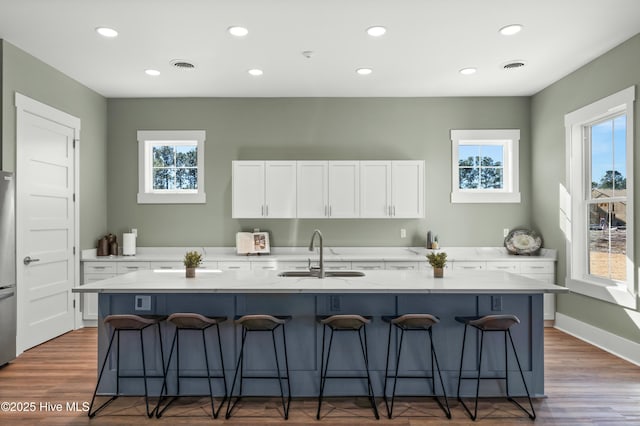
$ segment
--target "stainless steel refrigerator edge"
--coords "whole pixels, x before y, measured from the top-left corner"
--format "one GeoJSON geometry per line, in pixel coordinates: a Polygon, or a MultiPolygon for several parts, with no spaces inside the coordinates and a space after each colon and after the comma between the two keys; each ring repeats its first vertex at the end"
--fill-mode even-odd
{"type": "Polygon", "coordinates": [[[0,365],[4,365],[15,358],[16,352],[16,292],[15,247],[15,189],[14,177],[12,173],[0,171],[0,365]]]}

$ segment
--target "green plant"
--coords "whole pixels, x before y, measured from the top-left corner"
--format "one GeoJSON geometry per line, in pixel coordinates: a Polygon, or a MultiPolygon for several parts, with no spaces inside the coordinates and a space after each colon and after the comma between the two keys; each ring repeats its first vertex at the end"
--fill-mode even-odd
{"type": "Polygon", "coordinates": [[[433,252],[426,255],[430,265],[435,268],[443,268],[446,264],[447,260],[447,256],[446,252],[442,252],[436,253],[437,252],[433,252]]]}
{"type": "Polygon", "coordinates": [[[184,260],[184,264],[186,268],[195,268],[199,266],[202,262],[202,256],[199,252],[195,251],[190,251],[185,254],[184,260]]]}

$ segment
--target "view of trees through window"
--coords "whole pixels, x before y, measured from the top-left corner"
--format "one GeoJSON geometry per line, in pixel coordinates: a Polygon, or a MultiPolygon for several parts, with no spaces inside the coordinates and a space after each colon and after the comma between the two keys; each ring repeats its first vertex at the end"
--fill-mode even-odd
{"type": "Polygon", "coordinates": [[[195,144],[189,145],[163,145],[153,145],[153,165],[152,170],[153,186],[153,190],[194,190],[198,188],[197,162],[197,147],[195,144]]]}
{"type": "Polygon", "coordinates": [[[459,175],[459,189],[503,189],[504,185],[504,170],[503,149],[503,145],[463,145],[461,144],[458,149],[459,155],[458,163],[459,175]]]}
{"type": "Polygon", "coordinates": [[[626,281],[627,211],[626,150],[626,117],[621,115],[587,127],[587,133],[590,137],[591,185],[590,201],[588,199],[589,219],[589,274],[602,278],[622,281],[626,281]]]}

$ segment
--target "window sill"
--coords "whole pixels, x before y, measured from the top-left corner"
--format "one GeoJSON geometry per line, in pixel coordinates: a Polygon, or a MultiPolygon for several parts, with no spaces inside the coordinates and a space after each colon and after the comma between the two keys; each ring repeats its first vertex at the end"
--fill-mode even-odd
{"type": "Polygon", "coordinates": [[[460,192],[451,192],[451,203],[521,203],[521,196],[519,192],[515,193],[488,193],[484,192],[480,193],[460,192]]]}
{"type": "Polygon", "coordinates": [[[637,309],[637,300],[636,295],[632,294],[623,286],[598,284],[594,283],[567,278],[567,287],[573,292],[594,298],[620,306],[633,309],[637,309]]]}
{"type": "Polygon", "coordinates": [[[138,204],[206,204],[206,193],[196,194],[160,194],[142,193],[138,193],[137,198],[138,204]]]}

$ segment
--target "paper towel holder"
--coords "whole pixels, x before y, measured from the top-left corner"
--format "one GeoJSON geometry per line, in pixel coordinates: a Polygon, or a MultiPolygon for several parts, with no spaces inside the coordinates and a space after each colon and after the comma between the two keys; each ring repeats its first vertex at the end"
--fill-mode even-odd
{"type": "Polygon", "coordinates": [[[137,237],[136,233],[123,233],[122,252],[122,256],[136,256],[136,237],[137,237]]]}

